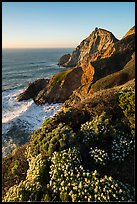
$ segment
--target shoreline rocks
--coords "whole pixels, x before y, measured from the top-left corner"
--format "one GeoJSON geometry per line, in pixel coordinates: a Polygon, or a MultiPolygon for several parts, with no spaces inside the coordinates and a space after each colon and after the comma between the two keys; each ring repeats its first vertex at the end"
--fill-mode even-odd
{"type": "Polygon", "coordinates": [[[28,88],[23,92],[18,95],[16,99],[18,103],[19,102],[23,100],[27,100],[31,98],[34,99],[35,99],[35,98],[41,90],[47,86],[49,81],[49,79],[39,79],[29,84],[28,88]]]}
{"type": "Polygon", "coordinates": [[[58,65],[61,66],[65,67],[66,66],[66,62],[67,64],[69,60],[70,60],[71,56],[70,54],[66,54],[62,56],[59,60],[58,65]]]}

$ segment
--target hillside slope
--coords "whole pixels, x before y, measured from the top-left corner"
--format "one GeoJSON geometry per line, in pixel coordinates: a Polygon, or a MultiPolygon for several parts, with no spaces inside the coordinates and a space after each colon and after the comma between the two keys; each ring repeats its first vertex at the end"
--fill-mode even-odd
{"type": "Polygon", "coordinates": [[[102,78],[98,80],[93,84],[91,89],[94,91],[97,91],[105,88],[109,88],[119,85],[123,84],[128,81],[134,78],[135,76],[135,53],[133,53],[132,58],[121,70],[113,73],[114,74],[107,75],[107,76],[102,78]]]}
{"type": "Polygon", "coordinates": [[[135,126],[135,83],[133,79],[122,85],[95,92],[84,100],[71,105],[71,107],[64,104],[61,110],[52,118],[47,119],[39,129],[35,131],[30,140],[26,145],[19,148],[13,152],[13,154],[3,159],[3,201],[7,202],[12,201],[68,201],[72,202],[79,201],[130,201],[135,201],[134,186],[135,188],[134,150],[135,140],[134,136],[135,126]]]}

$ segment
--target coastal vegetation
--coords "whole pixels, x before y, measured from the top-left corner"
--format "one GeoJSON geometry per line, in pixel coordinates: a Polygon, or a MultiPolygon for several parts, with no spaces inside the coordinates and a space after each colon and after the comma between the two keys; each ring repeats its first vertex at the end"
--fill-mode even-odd
{"type": "Polygon", "coordinates": [[[113,99],[118,109],[111,114],[109,114],[109,108],[113,108],[111,106],[107,107],[108,111],[104,111],[98,115],[92,116],[91,112],[85,111],[78,124],[73,117],[77,114],[78,110],[66,108],[52,118],[47,119],[39,129],[34,132],[29,143],[25,146],[14,151],[12,155],[4,160],[3,164],[4,176],[3,180],[5,189],[10,186],[4,195],[4,201],[53,201],[55,200],[62,201],[127,201],[134,200],[134,181],[130,178],[134,173],[134,156],[135,140],[133,132],[134,130],[134,116],[135,112],[134,103],[134,97],[135,91],[133,87],[122,87],[113,93],[113,99]],[[13,179],[12,183],[6,185],[6,180],[10,180],[13,179]],[[13,178],[18,176],[19,178],[18,184],[13,178]],[[124,171],[125,165],[128,170],[129,178],[126,175],[128,171],[124,171]],[[129,110],[132,110],[132,114],[129,118],[129,110]],[[9,168],[5,168],[7,164],[9,168]],[[61,120],[65,121],[63,124],[61,120]],[[119,169],[120,171],[114,171],[119,169]]]}
{"type": "Polygon", "coordinates": [[[51,82],[51,86],[53,86],[53,87],[58,83],[64,80],[65,80],[65,78],[69,72],[70,73],[72,70],[73,69],[69,69],[64,71],[63,71],[57,74],[53,77],[53,81],[51,82]]]}

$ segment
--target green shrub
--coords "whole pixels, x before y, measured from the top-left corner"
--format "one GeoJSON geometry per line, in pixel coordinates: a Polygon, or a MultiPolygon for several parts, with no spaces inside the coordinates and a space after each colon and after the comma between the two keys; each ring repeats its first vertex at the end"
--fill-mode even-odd
{"type": "Polygon", "coordinates": [[[125,132],[120,128],[121,124],[118,128],[117,123],[115,126],[115,123],[111,121],[111,117],[110,119],[106,118],[109,116],[104,112],[99,116],[94,117],[92,121],[89,121],[84,124],[81,125],[80,133],[78,138],[81,143],[86,145],[88,151],[89,148],[89,153],[94,162],[96,163],[105,165],[107,161],[124,161],[128,155],[132,154],[134,150],[134,145],[135,141],[134,141],[133,137],[130,137],[130,133],[125,130],[125,132]]]}
{"type": "Polygon", "coordinates": [[[26,152],[26,154],[29,164],[29,168],[27,172],[26,180],[22,181],[17,185],[15,185],[10,188],[9,189],[4,197],[3,201],[7,202],[12,201],[37,201],[41,200],[42,197],[46,190],[46,185],[49,181],[49,171],[50,161],[46,158],[44,157],[40,154],[33,158],[31,154],[30,156],[29,147],[26,152]]]}
{"type": "Polygon", "coordinates": [[[29,146],[30,148],[31,153],[33,156],[43,152],[44,153],[48,154],[46,155],[50,155],[55,151],[59,151],[69,147],[74,144],[76,140],[75,135],[75,134],[72,129],[69,125],[65,125],[64,123],[59,123],[57,127],[51,131],[46,133],[41,132],[39,135],[39,132],[37,136],[36,132],[34,136],[33,134],[32,140],[29,146]]]}
{"type": "Polygon", "coordinates": [[[35,201],[39,200],[41,195],[42,189],[42,187],[39,182],[30,182],[27,180],[23,181],[22,181],[18,184],[20,185],[15,185],[13,186],[7,191],[6,196],[5,196],[3,201],[6,202],[24,201],[35,201]]]}
{"type": "Polygon", "coordinates": [[[16,174],[16,172],[19,167],[19,161],[17,160],[15,160],[14,165],[11,169],[12,174],[16,174]]]}
{"type": "Polygon", "coordinates": [[[96,116],[91,120],[93,121],[89,121],[81,125],[79,140],[80,141],[90,147],[95,144],[97,143],[98,144],[103,142],[103,140],[106,140],[111,135],[113,134],[113,128],[110,122],[111,118],[109,120],[106,112],[102,112],[102,114],[98,116],[96,116]],[[111,131],[111,134],[110,133],[111,131]]]}
{"type": "Polygon", "coordinates": [[[119,93],[119,105],[122,109],[125,116],[128,120],[130,124],[131,132],[134,137],[135,133],[135,89],[131,87],[127,87],[129,88],[123,88],[119,93]]]}
{"type": "Polygon", "coordinates": [[[129,135],[125,134],[126,133],[119,132],[119,133],[115,139],[114,137],[114,140],[112,142],[112,153],[111,157],[112,161],[120,161],[120,162],[125,160],[130,153],[133,152],[135,146],[135,142],[134,139],[130,138],[129,135]]]}
{"type": "Polygon", "coordinates": [[[12,154],[13,155],[6,156],[8,157],[3,158],[2,163],[2,184],[3,196],[7,190],[7,189],[16,184],[16,185],[19,184],[21,180],[25,180],[27,172],[29,165],[28,167],[28,162],[26,158],[24,152],[25,154],[26,149],[26,145],[23,145],[23,146],[16,148],[12,154]]]}
{"type": "Polygon", "coordinates": [[[80,201],[127,201],[134,200],[134,189],[127,185],[125,185],[120,182],[115,180],[111,177],[105,175],[102,179],[96,170],[92,172],[86,171],[83,168],[81,164],[82,162],[81,158],[80,153],[76,148],[73,148],[66,150],[59,152],[61,153],[55,152],[51,158],[50,177],[50,183],[46,186],[51,190],[52,194],[52,198],[56,198],[56,201],[73,201],[71,202],[80,201]]]}

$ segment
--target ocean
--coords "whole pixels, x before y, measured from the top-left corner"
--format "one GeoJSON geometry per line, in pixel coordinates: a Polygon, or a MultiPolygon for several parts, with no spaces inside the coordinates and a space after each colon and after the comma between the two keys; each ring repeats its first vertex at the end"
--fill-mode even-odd
{"type": "Polygon", "coordinates": [[[34,131],[40,127],[43,122],[46,118],[51,117],[61,108],[62,104],[49,104],[47,103],[41,106],[36,105],[32,99],[26,101],[18,102],[16,100],[16,96],[28,87],[28,84],[38,79],[43,78],[50,78],[55,74],[66,69],[57,65],[57,64],[61,56],[68,53],[72,53],[73,49],[71,48],[51,48],[49,49],[3,49],[2,52],[2,157],[4,157],[11,153],[15,148],[27,142],[34,131]]]}

